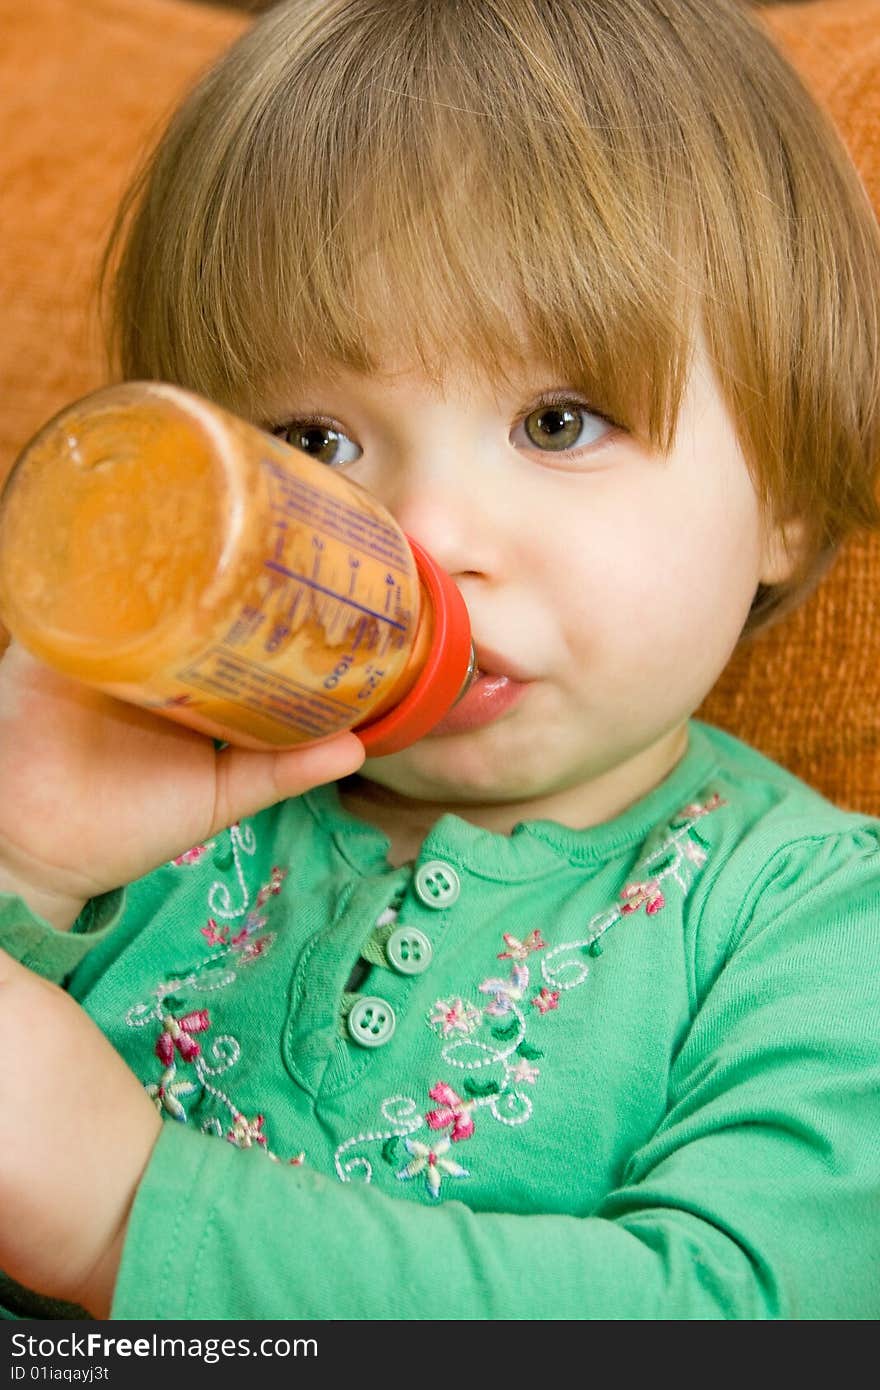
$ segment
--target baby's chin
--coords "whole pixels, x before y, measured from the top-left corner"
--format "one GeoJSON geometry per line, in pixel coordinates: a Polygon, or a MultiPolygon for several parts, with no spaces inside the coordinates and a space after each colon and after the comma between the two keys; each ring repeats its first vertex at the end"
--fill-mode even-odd
{"type": "Polygon", "coordinates": [[[409,750],[380,759],[366,759],[357,776],[386,791],[403,798],[452,806],[501,805],[526,801],[552,794],[556,787],[548,782],[546,775],[530,774],[521,767],[505,766],[496,758],[458,757],[444,756],[441,746],[444,740],[437,738],[428,752],[409,750]]]}

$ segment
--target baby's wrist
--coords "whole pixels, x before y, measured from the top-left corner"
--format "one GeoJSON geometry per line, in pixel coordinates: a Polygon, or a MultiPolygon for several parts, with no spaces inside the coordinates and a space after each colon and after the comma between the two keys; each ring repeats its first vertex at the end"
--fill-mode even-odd
{"type": "Polygon", "coordinates": [[[113,1296],[120,1265],[127,1227],[127,1223],[119,1231],[98,1262],[86,1286],[77,1292],[76,1302],[96,1319],[105,1320],[110,1317],[113,1296]]]}
{"type": "Polygon", "coordinates": [[[76,896],[57,892],[43,885],[37,885],[5,865],[0,860],[0,894],[20,897],[30,911],[46,921],[57,930],[67,931],[71,928],[84,907],[86,900],[76,896]]]}

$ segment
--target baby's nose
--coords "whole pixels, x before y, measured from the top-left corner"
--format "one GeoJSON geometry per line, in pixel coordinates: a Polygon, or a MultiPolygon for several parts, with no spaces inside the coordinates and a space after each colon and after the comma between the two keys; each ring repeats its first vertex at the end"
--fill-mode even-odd
{"type": "Polygon", "coordinates": [[[396,480],[391,496],[384,500],[404,532],[418,542],[446,572],[453,576],[496,573],[499,562],[497,539],[493,535],[492,519],[481,504],[474,487],[467,487],[465,469],[427,471],[418,467],[406,470],[396,480]]]}

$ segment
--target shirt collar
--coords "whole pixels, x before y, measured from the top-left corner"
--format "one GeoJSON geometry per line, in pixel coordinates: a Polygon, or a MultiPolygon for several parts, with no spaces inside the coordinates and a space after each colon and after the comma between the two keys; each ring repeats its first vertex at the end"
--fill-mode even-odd
{"type": "MultiPolygon", "coordinates": [[[[583,865],[600,865],[644,843],[657,827],[670,820],[704,790],[718,766],[716,752],[701,722],[692,719],[688,726],[688,746],[684,755],[663,781],[633,805],[611,819],[583,829],[573,829],[552,820],[541,819],[519,822],[509,835],[486,830],[456,814],[446,813],[435,822],[422,843],[417,862],[433,859],[446,860],[482,878],[510,882],[531,880],[559,871],[560,861],[583,865]]],[[[346,860],[362,873],[375,873],[387,868],[388,839],[377,828],[349,813],[343,806],[334,783],[308,791],[303,797],[312,815],[329,832],[346,860]]]]}

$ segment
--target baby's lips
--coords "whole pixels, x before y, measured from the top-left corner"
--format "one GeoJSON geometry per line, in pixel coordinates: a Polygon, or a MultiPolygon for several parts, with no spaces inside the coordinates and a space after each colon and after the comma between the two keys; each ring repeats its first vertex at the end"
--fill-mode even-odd
{"type": "Polygon", "coordinates": [[[516,661],[499,654],[483,644],[475,638],[474,643],[477,659],[478,675],[506,677],[520,684],[526,684],[536,678],[525,672],[516,661]]]}

